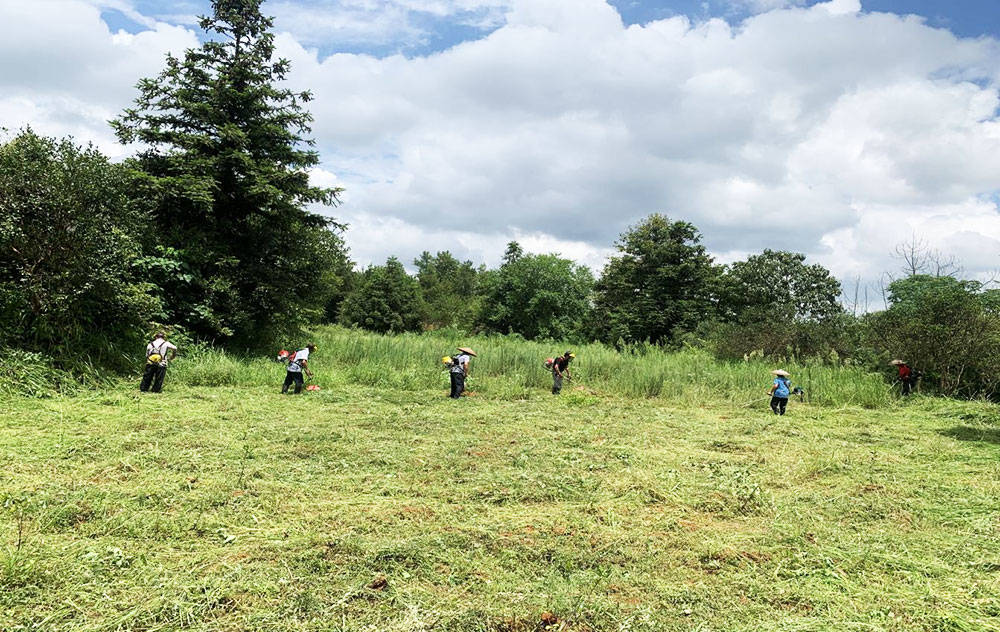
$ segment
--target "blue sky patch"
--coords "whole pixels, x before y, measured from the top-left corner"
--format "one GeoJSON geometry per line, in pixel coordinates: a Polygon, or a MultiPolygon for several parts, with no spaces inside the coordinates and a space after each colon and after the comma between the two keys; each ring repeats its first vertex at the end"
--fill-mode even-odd
{"type": "MultiPolygon", "coordinates": [[[[399,53],[411,57],[445,50],[463,42],[479,39],[498,26],[481,20],[485,12],[463,11],[445,17],[425,12],[411,11],[406,16],[405,28],[397,36],[380,41],[351,36],[342,32],[331,31],[328,39],[311,32],[308,44],[319,49],[322,56],[340,52],[372,54],[380,57],[399,53]]],[[[921,15],[930,26],[948,29],[961,37],[1000,36],[1000,11],[996,0],[862,0],[863,10],[921,15]]],[[[719,17],[735,24],[750,16],[753,0],[608,0],[618,11],[626,24],[642,24],[683,14],[695,21],[703,21],[713,17],[719,17]]],[[[135,0],[134,7],[142,15],[176,24],[191,24],[193,16],[209,13],[209,0],[183,0],[169,4],[169,12],[160,0],[135,0]]],[[[116,10],[107,10],[101,15],[113,31],[121,29],[132,33],[144,30],[145,26],[116,10]]],[[[332,14],[338,10],[331,1],[301,0],[295,4],[300,8],[315,6],[318,13],[332,14]]],[[[822,0],[799,0],[802,6],[815,5],[822,0]]],[[[276,8],[276,3],[264,3],[264,12],[270,6],[276,8]]],[[[371,10],[372,15],[378,14],[378,10],[371,10]]]]}

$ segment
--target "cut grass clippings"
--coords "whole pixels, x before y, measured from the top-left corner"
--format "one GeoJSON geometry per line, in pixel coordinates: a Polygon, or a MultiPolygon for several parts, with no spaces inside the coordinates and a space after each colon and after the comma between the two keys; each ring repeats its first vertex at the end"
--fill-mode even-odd
{"type": "Polygon", "coordinates": [[[268,364],[270,384],[189,385],[171,375],[163,395],[139,395],[131,385],[48,399],[7,398],[0,406],[0,630],[493,630],[985,630],[1000,627],[1000,458],[995,407],[920,399],[879,410],[792,403],[785,418],[727,401],[613,396],[604,388],[574,388],[557,399],[539,391],[520,399],[501,389],[501,374],[482,386],[482,396],[453,402],[445,396],[445,375],[435,388],[376,388],[345,378],[352,369],[322,356],[322,346],[313,363],[324,390],[297,397],[278,396],[281,366],[268,364]]]}

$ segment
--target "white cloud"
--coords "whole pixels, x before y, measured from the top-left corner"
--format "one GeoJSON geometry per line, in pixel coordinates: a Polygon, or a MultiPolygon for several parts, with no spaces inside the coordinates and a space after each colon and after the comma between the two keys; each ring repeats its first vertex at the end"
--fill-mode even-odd
{"type": "Polygon", "coordinates": [[[738,9],[749,11],[753,13],[762,13],[778,9],[803,5],[806,0],[732,0],[731,4],[738,9]]]}
{"type": "Polygon", "coordinates": [[[345,47],[361,46],[370,47],[388,47],[404,50],[423,45],[432,37],[432,33],[423,22],[427,19],[449,19],[458,24],[488,31],[502,24],[511,0],[317,0],[308,3],[295,0],[278,0],[267,5],[266,11],[276,17],[276,27],[291,34],[300,42],[308,46],[345,47]]]}
{"type": "Polygon", "coordinates": [[[107,122],[135,97],[134,86],[141,77],[154,75],[161,71],[166,51],[180,52],[198,43],[194,31],[153,21],[149,29],[134,35],[123,32],[112,33],[100,18],[100,6],[111,5],[127,10],[127,3],[107,2],[94,3],[74,0],[36,0],[30,3],[0,2],[0,56],[4,69],[0,77],[0,124],[13,130],[29,124],[38,132],[54,136],[72,135],[81,141],[94,141],[103,151],[118,157],[128,151],[116,144],[107,122]]]}
{"type": "Polygon", "coordinates": [[[396,255],[406,267],[412,268],[412,261],[425,251],[433,253],[447,250],[461,260],[470,260],[476,265],[482,264],[495,265],[500,261],[509,241],[516,239],[527,253],[556,253],[589,267],[597,274],[612,253],[612,248],[595,246],[586,242],[560,239],[544,233],[527,233],[516,229],[502,232],[457,231],[411,224],[397,218],[383,217],[362,214],[346,216],[350,228],[346,235],[353,259],[366,263],[381,263],[390,255],[396,255]],[[385,239],[391,239],[391,248],[386,247],[385,239]]]}
{"type": "MultiPolygon", "coordinates": [[[[514,229],[607,247],[620,231],[649,212],[662,211],[697,223],[716,252],[751,252],[766,247],[790,248],[817,255],[845,274],[856,272],[855,259],[831,254],[834,246],[847,253],[843,242],[827,238],[861,226],[875,207],[901,208],[904,237],[926,224],[924,215],[944,213],[1000,186],[1000,138],[997,134],[997,42],[961,40],[912,18],[860,13],[852,0],[757,15],[735,30],[719,19],[696,25],[681,17],[627,28],[602,0],[516,2],[505,26],[484,39],[417,60],[340,55],[321,60],[283,39],[283,50],[296,60],[296,80],[316,88],[317,129],[331,166],[344,159],[366,177],[354,183],[344,176],[352,198],[340,212],[388,215],[415,226],[511,236],[514,229]]],[[[876,276],[885,257],[849,250],[876,276]]],[[[996,214],[978,213],[974,222],[996,224],[996,214]]]]}
{"type": "MultiPolygon", "coordinates": [[[[378,261],[395,252],[406,263],[422,250],[448,249],[476,261],[497,262],[508,238],[521,238],[534,249],[555,249],[598,267],[620,231],[653,211],[694,222],[723,260],[768,247],[805,251],[843,276],[875,276],[892,264],[887,252],[917,231],[939,248],[961,255],[972,272],[985,270],[1000,252],[1000,215],[994,194],[1000,188],[999,45],[995,39],[962,40],[917,18],[864,12],[857,0],[834,0],[807,8],[796,2],[753,1],[757,15],[734,27],[719,19],[694,24],[682,16],[630,27],[602,0],[329,0],[329,7],[351,8],[341,27],[328,11],[298,13],[289,1],[279,16],[279,53],[293,60],[292,84],[314,90],[315,132],[326,164],[313,176],[346,187],[345,204],[332,212],[352,224],[347,239],[361,262],[378,261]],[[321,59],[310,46],[332,47],[355,36],[389,42],[423,37],[416,13],[459,20],[492,13],[502,26],[481,38],[432,55],[411,58],[340,54],[321,59]],[[375,18],[368,26],[348,23],[351,17],[375,18]]],[[[110,33],[87,2],[50,2],[0,7],[0,54],[13,70],[0,77],[2,120],[107,139],[104,121],[131,101],[134,81],[161,68],[163,52],[194,44],[193,32],[160,24],[137,36],[110,33]]]]}

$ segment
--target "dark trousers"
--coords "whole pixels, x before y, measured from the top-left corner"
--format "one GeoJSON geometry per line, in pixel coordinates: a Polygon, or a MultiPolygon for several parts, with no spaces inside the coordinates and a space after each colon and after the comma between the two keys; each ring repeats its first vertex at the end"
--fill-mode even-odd
{"type": "Polygon", "coordinates": [[[157,363],[146,364],[140,386],[140,392],[147,392],[151,390],[155,393],[161,392],[167,369],[168,368],[157,363]]]}
{"type": "Polygon", "coordinates": [[[563,377],[553,371],[553,381],[552,394],[556,395],[560,394],[563,384],[563,377]]]}
{"type": "Polygon", "coordinates": [[[304,382],[303,373],[300,371],[286,371],[286,375],[281,392],[285,394],[293,383],[295,384],[294,394],[299,394],[303,387],[304,382]]]}
{"type": "Polygon", "coordinates": [[[463,372],[450,372],[451,384],[451,389],[450,398],[460,398],[465,389],[465,376],[463,372]]]}
{"type": "Polygon", "coordinates": [[[770,403],[771,408],[775,415],[784,415],[788,401],[788,398],[781,398],[773,396],[770,403]]]}
{"type": "Polygon", "coordinates": [[[911,394],[916,382],[915,378],[910,377],[902,380],[902,389],[901,393],[903,396],[907,396],[911,394]]]}

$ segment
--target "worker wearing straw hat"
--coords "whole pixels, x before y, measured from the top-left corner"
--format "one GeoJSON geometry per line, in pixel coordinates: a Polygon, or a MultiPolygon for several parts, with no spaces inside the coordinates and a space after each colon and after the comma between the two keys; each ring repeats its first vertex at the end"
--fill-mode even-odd
{"type": "Polygon", "coordinates": [[[896,359],[889,362],[896,367],[898,372],[898,379],[902,385],[901,390],[901,395],[906,396],[910,395],[918,377],[917,372],[914,370],[903,360],[896,359]]]}
{"type": "Polygon", "coordinates": [[[784,415],[790,394],[790,389],[791,383],[790,379],[790,374],[782,369],[778,369],[771,372],[775,377],[774,381],[770,390],[771,400],[770,406],[775,415],[784,415]]]}
{"type": "Polygon", "coordinates": [[[469,365],[472,357],[478,356],[473,350],[467,347],[458,347],[459,355],[455,356],[451,364],[450,370],[451,390],[450,397],[456,399],[460,398],[465,389],[465,381],[469,373],[469,365]]]}

